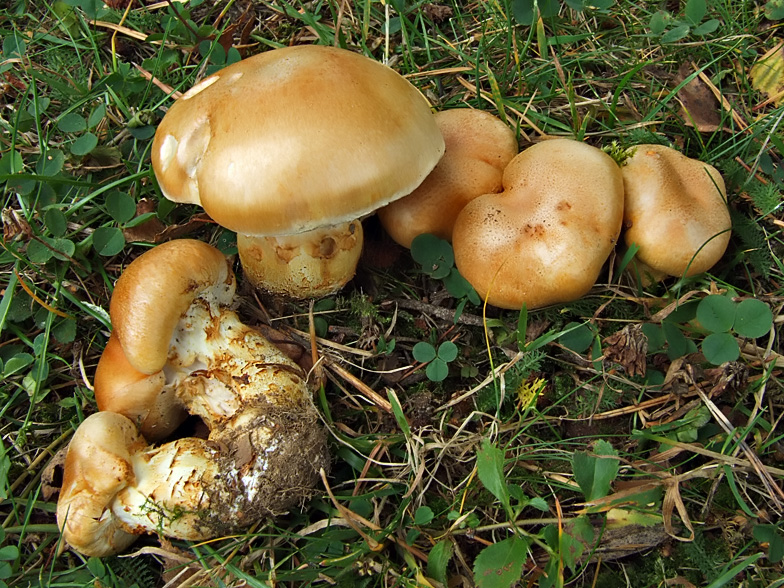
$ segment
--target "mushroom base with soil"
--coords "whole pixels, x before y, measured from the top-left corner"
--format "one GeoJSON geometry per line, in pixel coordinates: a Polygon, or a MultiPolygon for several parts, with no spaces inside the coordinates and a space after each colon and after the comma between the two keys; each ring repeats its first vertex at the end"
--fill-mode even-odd
{"type": "Polygon", "coordinates": [[[329,467],[324,434],[313,413],[311,420],[273,412],[246,416],[245,427],[231,435],[219,435],[217,439],[184,438],[156,447],[148,446],[131,420],[116,413],[100,412],[88,417],[75,433],[67,454],[62,494],[57,507],[58,523],[67,542],[84,555],[100,557],[120,552],[126,548],[142,533],[155,533],[193,541],[203,540],[237,532],[266,516],[276,515],[297,504],[312,494],[320,469],[329,467]],[[286,443],[280,443],[281,433],[285,435],[286,443]]]}

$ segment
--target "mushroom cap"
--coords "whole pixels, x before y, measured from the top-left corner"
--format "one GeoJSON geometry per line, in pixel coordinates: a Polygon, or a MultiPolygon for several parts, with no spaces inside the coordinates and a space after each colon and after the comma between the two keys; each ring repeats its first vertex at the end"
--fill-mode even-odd
{"type": "Polygon", "coordinates": [[[236,286],[235,278],[228,261],[220,251],[205,243],[195,240],[184,239],[167,242],[149,250],[129,264],[116,283],[110,304],[110,314],[115,335],[129,364],[140,373],[151,375],[161,370],[166,362],[171,338],[179,320],[197,296],[211,298],[217,304],[231,304],[236,286]]]}
{"type": "Polygon", "coordinates": [[[444,143],[426,100],[413,85],[389,68],[363,56],[341,49],[318,46],[298,46],[268,51],[232,65],[201,81],[173,104],[159,126],[152,147],[152,164],[164,195],[173,201],[200,204],[216,222],[237,232],[255,236],[292,234],[356,219],[412,191],[424,179],[443,154],[444,143]]]}
{"type": "Polygon", "coordinates": [[[137,431],[133,422],[121,415],[109,412],[101,412],[90,416],[80,425],[70,442],[65,461],[62,487],[57,506],[57,522],[66,541],[73,547],[86,555],[100,557],[118,552],[129,546],[135,539],[112,514],[111,507],[116,496],[129,485],[136,483],[131,462],[131,454],[143,448],[146,444],[137,431]]]}
{"type": "Polygon", "coordinates": [[[611,157],[597,148],[573,140],[553,139],[532,146],[517,155],[504,171],[503,192],[481,196],[468,203],[458,217],[452,234],[456,265],[460,272],[489,303],[502,308],[519,309],[525,303],[529,309],[577,299],[590,290],[615,244],[621,228],[623,209],[623,187],[620,169],[611,157]]]}
{"type": "Polygon", "coordinates": [[[96,369],[94,381],[96,403],[100,411],[109,411],[121,414],[133,420],[138,426],[143,436],[149,440],[159,440],[171,434],[187,418],[187,412],[176,396],[174,389],[166,386],[166,379],[163,369],[150,375],[138,371],[129,363],[117,336],[112,333],[100,358],[96,369]]]}
{"type": "Polygon", "coordinates": [[[503,171],[518,152],[518,143],[514,132],[498,118],[488,112],[466,108],[441,111],[434,115],[446,145],[444,155],[430,174],[412,193],[378,210],[377,214],[386,231],[398,243],[409,248],[414,238],[422,233],[429,233],[451,241],[454,222],[465,205],[479,195],[501,192],[503,171]]]}
{"type": "Polygon", "coordinates": [[[665,146],[644,144],[637,147],[622,169],[625,195],[624,224],[626,228],[624,239],[627,245],[634,243],[639,246],[637,257],[654,270],[673,276],[694,275],[708,270],[722,257],[730,239],[731,220],[726,202],[726,188],[720,173],[711,165],[685,156],[676,150],[665,146]]]}

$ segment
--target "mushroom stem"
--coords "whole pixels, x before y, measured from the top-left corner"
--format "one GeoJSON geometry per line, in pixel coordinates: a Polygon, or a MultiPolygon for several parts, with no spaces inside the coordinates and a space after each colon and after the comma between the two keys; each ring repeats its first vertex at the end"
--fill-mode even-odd
{"type": "MultiPolygon", "coordinates": [[[[129,460],[133,473],[133,481],[119,492],[109,508],[125,531],[134,536],[147,532],[162,534],[188,540],[203,540],[212,537],[214,532],[205,522],[205,513],[216,506],[211,499],[212,488],[220,477],[218,451],[205,440],[196,438],[184,438],[156,447],[146,447],[131,454],[129,460]]],[[[96,413],[100,415],[113,413],[96,413]]]]}
{"type": "Polygon", "coordinates": [[[297,234],[265,237],[255,237],[241,234],[237,236],[238,250],[246,278],[256,286],[280,294],[294,295],[299,298],[314,298],[332,294],[344,286],[354,275],[361,252],[363,241],[362,224],[358,219],[347,222],[316,229],[297,234]]]}
{"type": "Polygon", "coordinates": [[[235,312],[224,308],[215,313],[204,301],[196,300],[182,318],[172,338],[168,363],[164,370],[167,377],[167,385],[176,390],[177,397],[189,413],[199,416],[215,435],[224,430],[232,430],[238,413],[263,402],[293,413],[305,414],[313,410],[302,369],[257,331],[241,322],[235,312]]]}

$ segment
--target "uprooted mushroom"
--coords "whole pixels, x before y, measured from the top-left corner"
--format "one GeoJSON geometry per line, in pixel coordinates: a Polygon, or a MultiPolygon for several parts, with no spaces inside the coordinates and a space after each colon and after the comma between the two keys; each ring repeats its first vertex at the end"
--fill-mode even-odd
{"type": "Polygon", "coordinates": [[[87,555],[103,556],[124,549],[139,533],[154,532],[185,539],[198,540],[232,532],[265,517],[285,511],[311,494],[321,469],[329,466],[326,437],[311,399],[302,370],[257,331],[243,324],[229,307],[234,297],[235,279],[226,258],[213,247],[195,240],[178,240],[153,248],[130,264],[118,281],[109,307],[114,329],[96,374],[96,397],[100,409],[118,416],[90,416],[77,431],[68,452],[57,515],[66,542],[87,555]],[[188,413],[201,417],[210,431],[208,439],[186,438],[150,448],[136,427],[150,440],[168,436],[188,413]]]}

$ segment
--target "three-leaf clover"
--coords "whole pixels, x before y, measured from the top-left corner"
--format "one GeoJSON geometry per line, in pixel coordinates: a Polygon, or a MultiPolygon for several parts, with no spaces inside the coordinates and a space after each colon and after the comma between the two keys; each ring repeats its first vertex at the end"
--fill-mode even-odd
{"type": "Polygon", "coordinates": [[[449,370],[448,364],[456,359],[458,352],[458,348],[456,344],[451,341],[444,341],[439,345],[437,349],[431,344],[427,342],[419,342],[411,349],[415,360],[427,364],[426,370],[426,374],[429,379],[434,382],[439,382],[444,380],[448,375],[449,370]]]}

